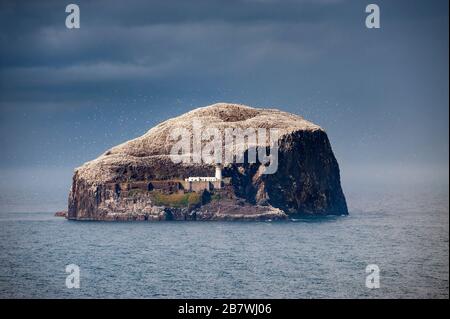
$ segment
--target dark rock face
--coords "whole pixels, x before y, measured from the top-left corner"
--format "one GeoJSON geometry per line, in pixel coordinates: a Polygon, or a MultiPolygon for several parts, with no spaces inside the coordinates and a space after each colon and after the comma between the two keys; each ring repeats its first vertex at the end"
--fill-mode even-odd
{"type": "Polygon", "coordinates": [[[338,164],[333,153],[327,135],[324,131],[299,131],[283,137],[280,141],[278,171],[274,174],[258,175],[258,164],[244,165],[245,170],[241,170],[241,166],[234,165],[227,169],[224,174],[232,177],[232,184],[234,185],[237,196],[244,198],[252,204],[269,205],[280,209],[289,215],[310,214],[321,214],[346,215],[348,212],[345,198],[340,183],[340,176],[338,164]]]}
{"type": "MultiPolygon", "coordinates": [[[[334,156],[326,133],[321,128],[294,115],[276,110],[265,110],[230,104],[218,104],[191,112],[176,119],[175,125],[170,120],[159,125],[142,137],[123,144],[108,151],[98,159],[87,163],[75,171],[69,197],[68,218],[79,220],[265,220],[280,220],[304,214],[313,215],[348,215],[346,202],[340,183],[340,176],[338,164],[334,156]],[[229,178],[230,184],[215,194],[202,195],[202,202],[182,207],[156,204],[154,193],[148,189],[148,182],[152,180],[163,180],[180,181],[189,176],[214,176],[214,166],[204,164],[174,164],[167,155],[167,148],[164,142],[157,144],[157,139],[164,140],[166,131],[176,125],[183,125],[187,118],[207,116],[210,123],[215,121],[210,119],[212,113],[218,121],[214,124],[234,125],[252,121],[251,125],[255,125],[254,118],[260,114],[267,115],[271,118],[275,116],[278,122],[271,120],[269,127],[288,127],[279,138],[278,169],[274,174],[260,174],[260,163],[229,164],[223,168],[223,178],[229,178]],[[230,108],[235,108],[242,113],[246,121],[236,122],[239,117],[230,119],[228,115],[230,108]]],[[[266,128],[268,122],[265,117],[261,117],[259,124],[266,128]]],[[[230,112],[236,117],[237,112],[230,112]]]]}

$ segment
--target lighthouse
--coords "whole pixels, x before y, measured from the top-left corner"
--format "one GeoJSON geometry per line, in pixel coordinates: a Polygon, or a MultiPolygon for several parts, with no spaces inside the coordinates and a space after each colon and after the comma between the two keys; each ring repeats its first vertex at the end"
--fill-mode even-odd
{"type": "Polygon", "coordinates": [[[219,182],[222,178],[222,168],[220,164],[217,164],[215,168],[215,177],[219,182]]]}

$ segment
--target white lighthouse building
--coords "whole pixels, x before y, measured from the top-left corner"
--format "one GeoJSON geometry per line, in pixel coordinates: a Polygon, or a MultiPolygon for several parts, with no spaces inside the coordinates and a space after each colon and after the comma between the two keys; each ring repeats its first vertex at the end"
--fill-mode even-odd
{"type": "Polygon", "coordinates": [[[185,189],[192,191],[199,191],[205,189],[209,190],[212,189],[220,189],[222,186],[222,166],[218,163],[215,168],[215,176],[205,177],[196,177],[190,176],[192,177],[185,178],[185,189]]]}
{"type": "Polygon", "coordinates": [[[220,164],[217,164],[215,170],[215,177],[219,182],[222,178],[222,168],[220,164]]]}

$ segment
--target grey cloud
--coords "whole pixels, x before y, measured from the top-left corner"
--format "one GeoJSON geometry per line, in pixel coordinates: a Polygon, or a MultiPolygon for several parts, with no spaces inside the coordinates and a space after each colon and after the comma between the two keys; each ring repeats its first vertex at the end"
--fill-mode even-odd
{"type": "Polygon", "coordinates": [[[78,164],[97,155],[110,146],[140,134],[157,122],[195,107],[219,101],[241,102],[257,106],[274,106],[303,115],[329,130],[337,155],[350,162],[395,161],[417,157],[419,161],[433,160],[437,162],[448,160],[448,130],[448,1],[377,0],[382,10],[382,29],[375,31],[364,28],[364,1],[317,0],[282,1],[264,0],[96,1],[73,1],[81,6],[81,30],[69,30],[64,27],[66,1],[0,1],[0,122],[1,148],[9,151],[1,154],[1,165],[30,165],[34,163],[72,165],[75,158],[78,164]]]}
{"type": "Polygon", "coordinates": [[[287,24],[258,24],[242,26],[223,23],[191,23],[187,24],[142,26],[126,28],[122,27],[99,27],[81,30],[74,39],[67,31],[48,27],[40,30],[33,41],[35,45],[31,47],[32,55],[40,56],[41,62],[34,65],[17,66],[11,65],[0,70],[0,80],[4,88],[37,88],[56,87],[64,85],[89,85],[94,82],[142,81],[163,80],[198,74],[207,78],[214,77],[224,77],[234,73],[257,68],[288,68],[294,63],[304,63],[317,60],[327,48],[334,45],[335,33],[324,24],[293,23],[287,24]],[[321,37],[314,37],[318,33],[322,33],[321,37]]]}

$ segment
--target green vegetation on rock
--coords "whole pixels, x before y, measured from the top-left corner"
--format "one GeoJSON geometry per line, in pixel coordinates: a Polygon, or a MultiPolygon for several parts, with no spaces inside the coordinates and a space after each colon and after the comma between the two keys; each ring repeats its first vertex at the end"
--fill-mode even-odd
{"type": "Polygon", "coordinates": [[[155,205],[160,206],[168,206],[178,208],[199,205],[201,202],[201,194],[193,192],[189,193],[183,193],[165,194],[157,192],[154,192],[152,195],[155,205]]]}

